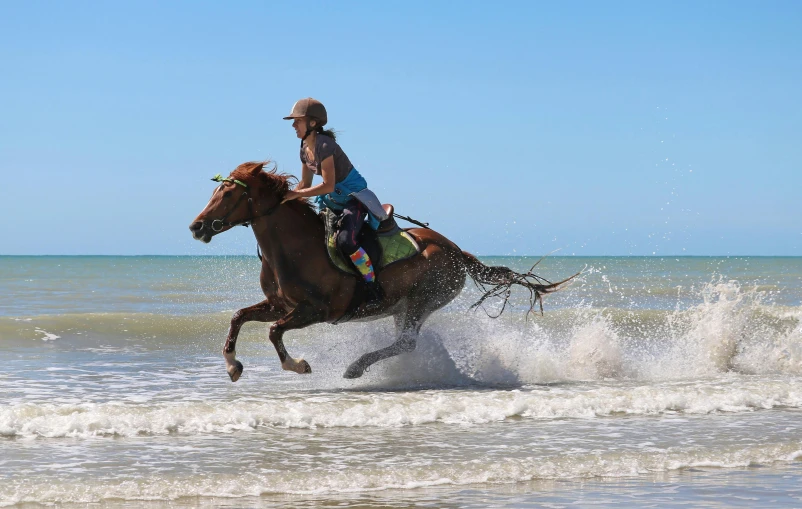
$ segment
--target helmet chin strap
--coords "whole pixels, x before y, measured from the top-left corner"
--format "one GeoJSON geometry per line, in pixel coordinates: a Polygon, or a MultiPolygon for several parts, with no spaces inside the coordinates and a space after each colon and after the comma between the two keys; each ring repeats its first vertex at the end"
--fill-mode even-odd
{"type": "Polygon", "coordinates": [[[300,145],[303,150],[305,139],[306,141],[307,137],[315,131],[311,126],[309,121],[307,121],[306,124],[306,131],[304,135],[301,140],[300,145]]]}
{"type": "Polygon", "coordinates": [[[311,126],[311,125],[310,121],[306,121],[306,131],[302,139],[302,144],[306,139],[314,130],[311,126]]]}

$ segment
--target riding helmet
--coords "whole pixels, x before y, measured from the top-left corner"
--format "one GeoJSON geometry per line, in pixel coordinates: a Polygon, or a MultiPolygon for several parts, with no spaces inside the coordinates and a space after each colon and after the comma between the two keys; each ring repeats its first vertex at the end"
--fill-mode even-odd
{"type": "Polygon", "coordinates": [[[290,114],[283,118],[286,120],[304,117],[308,117],[317,121],[317,126],[320,127],[324,126],[327,122],[327,113],[323,103],[313,98],[309,97],[297,101],[294,105],[290,114]]]}

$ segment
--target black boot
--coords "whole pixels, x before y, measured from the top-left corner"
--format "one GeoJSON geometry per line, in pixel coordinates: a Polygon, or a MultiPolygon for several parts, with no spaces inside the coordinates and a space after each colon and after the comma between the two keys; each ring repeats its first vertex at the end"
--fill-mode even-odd
{"type": "Polygon", "coordinates": [[[366,314],[370,314],[380,309],[382,305],[384,297],[383,291],[380,285],[375,281],[371,282],[365,282],[365,302],[364,311],[366,314]]]}

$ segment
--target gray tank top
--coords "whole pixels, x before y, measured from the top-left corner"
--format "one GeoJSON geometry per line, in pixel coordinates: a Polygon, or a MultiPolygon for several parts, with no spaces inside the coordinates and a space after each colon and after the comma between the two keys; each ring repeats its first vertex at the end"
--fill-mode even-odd
{"type": "Polygon", "coordinates": [[[306,159],[305,141],[300,150],[300,159],[305,164],[317,175],[322,175],[321,168],[321,162],[331,156],[334,158],[335,174],[335,184],[343,181],[348,175],[353,166],[347,156],[336,141],[330,137],[322,134],[317,134],[314,153],[316,159],[313,161],[306,159]]]}

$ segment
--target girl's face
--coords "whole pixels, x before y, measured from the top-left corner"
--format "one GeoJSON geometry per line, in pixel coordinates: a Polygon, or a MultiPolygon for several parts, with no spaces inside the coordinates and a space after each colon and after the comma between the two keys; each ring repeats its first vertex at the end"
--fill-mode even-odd
{"type": "Polygon", "coordinates": [[[307,125],[310,125],[310,127],[314,127],[315,121],[313,120],[310,122],[308,117],[300,117],[293,120],[292,126],[296,132],[296,136],[302,140],[306,133],[307,125]]]}

